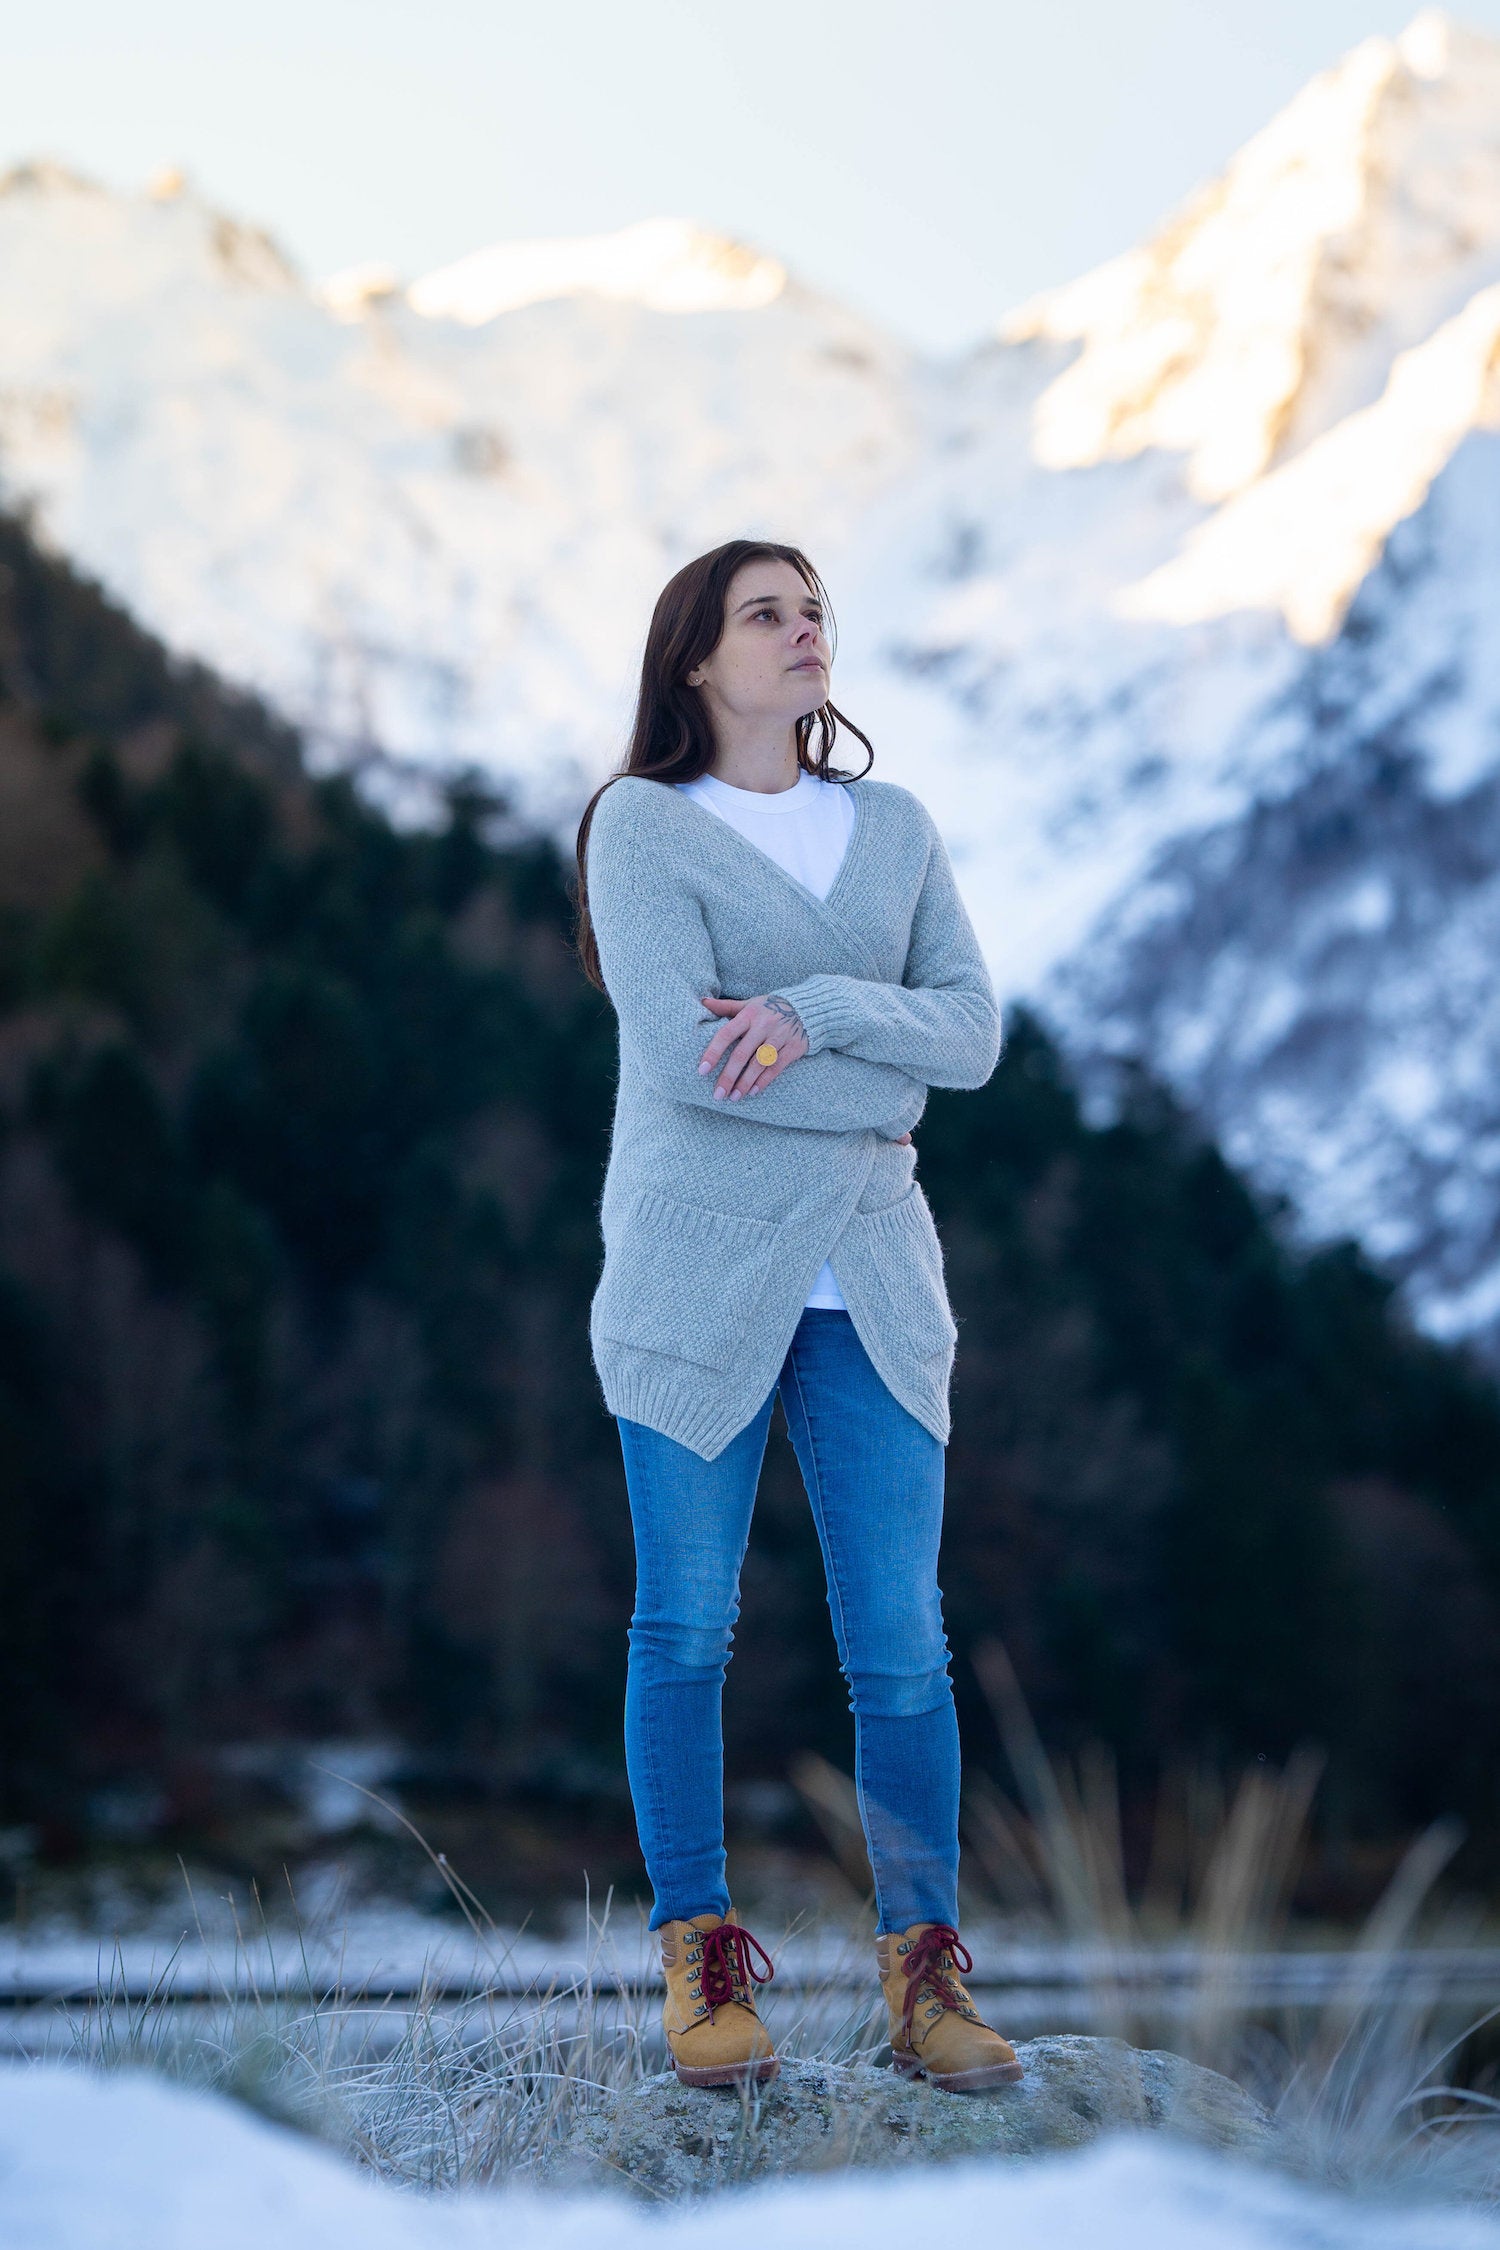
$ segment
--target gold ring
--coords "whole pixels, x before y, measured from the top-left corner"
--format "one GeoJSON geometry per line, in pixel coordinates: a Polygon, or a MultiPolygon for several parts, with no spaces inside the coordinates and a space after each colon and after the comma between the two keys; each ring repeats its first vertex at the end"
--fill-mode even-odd
{"type": "Polygon", "coordinates": [[[755,1051],[755,1061],[766,1068],[772,1065],[778,1060],[778,1049],[767,1041],[761,1044],[755,1051]]]}

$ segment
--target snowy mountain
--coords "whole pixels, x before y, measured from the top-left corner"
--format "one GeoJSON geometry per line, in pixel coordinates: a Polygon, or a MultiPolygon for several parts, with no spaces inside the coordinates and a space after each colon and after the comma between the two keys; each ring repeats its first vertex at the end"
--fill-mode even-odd
{"type": "Polygon", "coordinates": [[[30,502],[43,529],[168,639],[264,692],[306,725],[327,754],[483,761],[529,778],[534,809],[569,803],[612,756],[648,603],[680,559],[747,525],[787,527],[824,549],[846,537],[871,492],[915,458],[918,414],[908,355],[850,315],[800,290],[774,262],[688,227],[663,222],[590,243],[503,245],[400,292],[379,269],[337,277],[322,294],[305,287],[264,237],[219,217],[170,176],[142,198],[108,196],[52,166],[30,166],[0,183],[0,468],[6,494],[30,502]]]}
{"type": "Polygon", "coordinates": [[[1007,321],[997,345],[956,378],[943,452],[882,502],[854,610],[886,621],[850,703],[899,712],[900,762],[943,819],[1002,984],[1039,996],[1104,1094],[1110,1059],[1142,1054],[1218,1129],[1235,1158],[1292,1197],[1311,1233],[1353,1232],[1407,1280],[1410,1301],[1433,1330],[1500,1344],[1500,1029],[1493,992],[1500,834],[1500,47],[1427,14],[1398,41],[1371,40],[1306,91],[1152,242],[1007,321]]]}
{"type": "Polygon", "coordinates": [[[1351,1231],[1408,1282],[1425,1324],[1436,1333],[1500,1339],[1500,645],[1500,412],[1494,430],[1469,435],[1417,514],[1398,527],[1331,644],[1309,655],[1282,695],[1259,715],[1259,739],[1300,746],[1287,777],[1234,818],[1184,835],[1158,853],[1144,880],[1121,892],[1054,983],[1054,1001],[1076,1038],[1095,1054],[1149,1054],[1193,1105],[1218,1122],[1230,1154],[1289,1192],[1313,1234],[1351,1231]]]}
{"type": "Polygon", "coordinates": [[[500,243],[408,286],[375,267],[309,289],[262,236],[222,219],[172,178],[133,199],[33,166],[0,188],[0,488],[169,640],[261,689],[308,727],[323,756],[485,761],[539,817],[562,820],[616,753],[649,600],[684,555],[743,529],[804,539],[832,580],[844,630],[837,695],[877,736],[881,772],[919,788],[944,825],[1000,984],[1043,1003],[1104,1095],[1115,1058],[1143,1053],[1318,1233],[1352,1231],[1394,1266],[1431,1327],[1500,1344],[1500,1017],[1490,989],[1500,856],[1500,46],[1426,12],[1397,40],[1371,39],[1314,82],[1147,243],[1016,313],[960,364],[924,364],[751,249],[669,220],[577,242],[500,243]]]}

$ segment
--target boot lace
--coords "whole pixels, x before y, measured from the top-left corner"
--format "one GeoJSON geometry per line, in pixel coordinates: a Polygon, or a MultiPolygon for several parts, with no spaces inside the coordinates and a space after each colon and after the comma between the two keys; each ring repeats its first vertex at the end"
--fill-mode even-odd
{"type": "Polygon", "coordinates": [[[770,1981],[776,1972],[767,1952],[746,1928],[724,1921],[702,1934],[701,1992],[712,2022],[715,2009],[741,1999],[754,2007],[753,1984],[770,1981]],[[750,1955],[757,1955],[764,1969],[757,1967],[750,1955]]]}
{"type": "Polygon", "coordinates": [[[955,1970],[972,1971],[973,1959],[960,1940],[957,1930],[949,1925],[933,1924],[915,1940],[903,1963],[906,1980],[903,2011],[903,2034],[911,2039],[916,2005],[924,1989],[937,1999],[943,2008],[962,2014],[973,2013],[955,1970]]]}

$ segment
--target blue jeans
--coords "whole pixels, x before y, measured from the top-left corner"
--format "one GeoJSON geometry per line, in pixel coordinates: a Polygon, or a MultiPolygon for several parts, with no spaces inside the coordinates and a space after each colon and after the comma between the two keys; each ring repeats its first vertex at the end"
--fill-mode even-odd
{"type": "MultiPolygon", "coordinates": [[[[936,1572],[943,1504],[943,1447],[892,1395],[876,1373],[846,1312],[811,1308],[801,1318],[777,1383],[823,1553],[835,1639],[855,1718],[857,1794],[875,1882],[879,1932],[957,1918],[959,1745],[936,1572]]],[[[775,1393],[712,1463],[645,1425],[618,1417],[637,1555],[637,1598],[630,1631],[625,1720],[627,1764],[640,1841],[655,1896],[650,1928],[706,1911],[726,1912],[721,1695],[739,1604],[739,1581],[775,1393]]]]}

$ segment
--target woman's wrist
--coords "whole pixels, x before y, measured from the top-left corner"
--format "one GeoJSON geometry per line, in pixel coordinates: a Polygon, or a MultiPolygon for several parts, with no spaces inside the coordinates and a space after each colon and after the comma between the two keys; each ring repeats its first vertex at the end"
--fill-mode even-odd
{"type": "Polygon", "coordinates": [[[806,1030],[801,1017],[791,1002],[782,995],[773,993],[766,996],[765,1005],[785,1023],[787,1037],[799,1035],[806,1039],[806,1030]]]}

